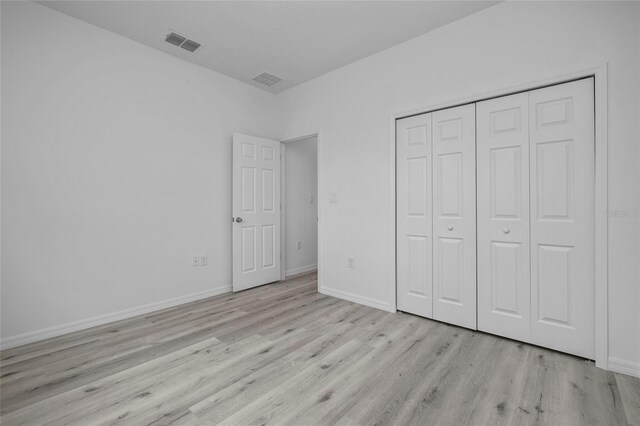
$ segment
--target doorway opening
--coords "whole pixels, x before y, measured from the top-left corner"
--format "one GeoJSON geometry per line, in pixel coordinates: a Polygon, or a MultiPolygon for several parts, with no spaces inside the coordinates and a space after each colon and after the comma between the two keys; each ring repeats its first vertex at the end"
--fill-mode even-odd
{"type": "Polygon", "coordinates": [[[281,142],[281,149],[281,280],[308,273],[314,281],[318,266],[318,135],[312,135],[281,142]]]}

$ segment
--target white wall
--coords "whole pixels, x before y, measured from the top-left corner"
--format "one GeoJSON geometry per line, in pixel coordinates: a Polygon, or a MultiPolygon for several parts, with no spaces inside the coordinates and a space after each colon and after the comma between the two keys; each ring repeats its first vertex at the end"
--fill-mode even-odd
{"type": "Polygon", "coordinates": [[[312,138],[286,143],[285,148],[286,155],[285,162],[285,225],[286,252],[285,263],[287,276],[312,270],[317,267],[317,178],[317,136],[312,138]],[[301,248],[297,249],[300,241],[301,248]]]}
{"type": "Polygon", "coordinates": [[[33,3],[2,2],[2,275],[1,336],[7,345],[47,329],[53,333],[95,317],[114,313],[177,298],[228,291],[231,280],[231,134],[235,131],[276,138],[278,125],[273,95],[33,3]],[[192,255],[208,254],[208,267],[191,268],[192,255]]]}
{"type": "MultiPolygon", "coordinates": [[[[196,293],[226,289],[230,281],[230,134],[234,131],[286,139],[313,133],[320,134],[320,213],[323,264],[321,274],[323,291],[387,309],[394,309],[392,132],[390,114],[521,84],[609,63],[609,208],[629,211],[640,207],[640,25],[639,3],[555,2],[506,2],[333,72],[275,97],[34,4],[2,3],[2,338],[196,293]],[[191,269],[191,255],[209,254],[209,267],[191,269]],[[337,192],[339,202],[328,204],[328,192],[337,192]],[[346,256],[355,257],[355,269],[347,269],[346,256]]],[[[609,218],[610,356],[640,370],[640,217],[609,218]]]]}
{"type": "MultiPolygon", "coordinates": [[[[324,292],[384,308],[394,308],[394,240],[391,162],[393,157],[391,114],[536,81],[609,63],[609,204],[611,209],[631,210],[640,207],[640,96],[640,4],[581,2],[505,2],[279,94],[283,116],[283,138],[319,132],[321,199],[320,211],[322,248],[321,288],[324,292]],[[328,204],[328,192],[338,192],[338,204],[328,204]],[[347,269],[347,255],[355,258],[356,269],[347,269]]],[[[625,361],[640,371],[640,217],[609,218],[609,254],[610,358],[625,361]]]]}

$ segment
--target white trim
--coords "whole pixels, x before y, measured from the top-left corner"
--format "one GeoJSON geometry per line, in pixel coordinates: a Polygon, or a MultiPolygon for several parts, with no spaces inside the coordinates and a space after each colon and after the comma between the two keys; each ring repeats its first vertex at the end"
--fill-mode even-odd
{"type": "Polygon", "coordinates": [[[594,90],[595,100],[595,266],[595,356],[596,366],[607,370],[609,361],[608,320],[608,216],[604,214],[608,209],[608,68],[608,64],[606,63],[592,72],[595,77],[595,86],[594,90]]]}
{"type": "Polygon", "coordinates": [[[281,262],[281,280],[285,279],[287,274],[286,269],[286,144],[281,141],[281,162],[280,166],[281,170],[280,177],[280,192],[281,196],[280,211],[280,230],[281,228],[280,237],[280,246],[281,250],[280,254],[281,262]]]}
{"type": "Polygon", "coordinates": [[[416,107],[398,112],[391,112],[389,113],[393,120],[406,117],[467,104],[527,91],[538,89],[547,86],[555,85],[574,80],[591,76],[602,77],[604,70],[606,75],[607,63],[599,66],[557,76],[536,80],[531,82],[485,92],[481,92],[471,95],[451,100],[446,100],[432,103],[424,106],[416,107]]]}
{"type": "Polygon", "coordinates": [[[640,378],[640,363],[628,361],[612,357],[611,356],[608,360],[608,364],[609,370],[616,372],[640,378]]]}
{"type": "Polygon", "coordinates": [[[474,102],[570,81],[591,76],[595,77],[595,121],[596,125],[595,138],[596,161],[595,166],[595,328],[595,361],[597,367],[607,370],[610,360],[608,356],[608,219],[604,213],[608,207],[608,185],[607,181],[608,171],[607,155],[608,147],[607,101],[608,97],[607,74],[608,62],[599,66],[574,72],[488,92],[481,92],[458,99],[441,101],[407,110],[389,113],[391,125],[390,137],[392,154],[390,160],[392,184],[392,221],[390,227],[393,240],[392,247],[393,276],[391,282],[395,283],[393,301],[397,287],[396,276],[396,255],[395,251],[396,231],[396,203],[395,154],[396,140],[395,123],[396,119],[474,102]]]}
{"type": "Polygon", "coordinates": [[[338,298],[363,305],[379,309],[390,312],[396,312],[395,306],[393,306],[386,302],[357,295],[339,290],[319,286],[318,291],[319,293],[338,298]]]}
{"type": "Polygon", "coordinates": [[[390,149],[391,153],[390,176],[392,184],[391,186],[390,205],[392,222],[391,227],[390,240],[388,244],[389,248],[389,252],[388,256],[392,261],[392,265],[390,273],[390,282],[394,284],[391,290],[392,292],[389,299],[393,308],[393,312],[397,312],[397,264],[396,260],[397,254],[397,220],[396,216],[397,208],[397,198],[396,191],[397,187],[396,156],[396,120],[398,116],[392,115],[390,119],[390,132],[392,140],[390,149]]]}
{"type": "Polygon", "coordinates": [[[317,281],[318,289],[320,289],[322,285],[322,248],[323,234],[322,230],[323,224],[324,197],[323,164],[323,154],[322,147],[324,146],[321,142],[321,132],[319,129],[316,133],[317,141],[317,174],[318,172],[317,181],[317,211],[318,217],[317,246],[317,281]]]}
{"type": "Polygon", "coordinates": [[[319,137],[317,132],[315,133],[311,133],[307,135],[298,137],[284,139],[279,141],[283,144],[286,144],[305,140],[308,139],[315,138],[319,137]]]}
{"type": "Polygon", "coordinates": [[[317,264],[312,264],[314,265],[309,265],[301,267],[291,269],[286,271],[285,276],[287,277],[291,277],[291,276],[300,274],[317,270],[317,264]]]}
{"type": "Polygon", "coordinates": [[[232,291],[232,285],[227,285],[200,292],[135,307],[111,313],[59,325],[0,339],[0,348],[3,350],[47,339],[117,321],[184,304],[222,294],[227,293],[232,291]]]}

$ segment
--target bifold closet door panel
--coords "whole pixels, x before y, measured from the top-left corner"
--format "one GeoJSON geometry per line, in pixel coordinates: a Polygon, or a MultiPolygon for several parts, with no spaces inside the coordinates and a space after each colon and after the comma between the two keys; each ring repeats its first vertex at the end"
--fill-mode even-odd
{"type": "Polygon", "coordinates": [[[431,318],[432,314],[432,170],[431,121],[431,113],[417,116],[396,121],[396,131],[397,233],[396,249],[397,253],[397,306],[400,310],[431,318]]]}
{"type": "Polygon", "coordinates": [[[529,243],[529,141],[528,92],[477,103],[477,156],[478,296],[478,329],[487,332],[527,342],[530,341],[530,266],[529,243]]]}
{"type": "Polygon", "coordinates": [[[476,251],[475,126],[475,104],[432,112],[433,150],[434,163],[433,170],[433,200],[434,204],[433,223],[433,318],[439,320],[469,328],[476,329],[476,251]]]}
{"type": "Polygon", "coordinates": [[[594,310],[594,104],[593,78],[532,91],[529,96],[531,179],[531,290],[532,304],[531,343],[593,359],[595,353],[594,332],[595,327],[594,310]]]}

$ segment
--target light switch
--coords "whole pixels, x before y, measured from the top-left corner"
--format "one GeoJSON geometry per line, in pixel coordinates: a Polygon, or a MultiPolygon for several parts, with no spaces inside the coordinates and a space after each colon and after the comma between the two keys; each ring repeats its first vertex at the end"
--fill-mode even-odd
{"type": "Polygon", "coordinates": [[[329,195],[329,203],[336,203],[338,202],[337,193],[335,192],[330,192],[329,195]]]}
{"type": "Polygon", "coordinates": [[[354,257],[348,257],[347,260],[347,267],[351,269],[355,268],[355,261],[354,257]]]}

